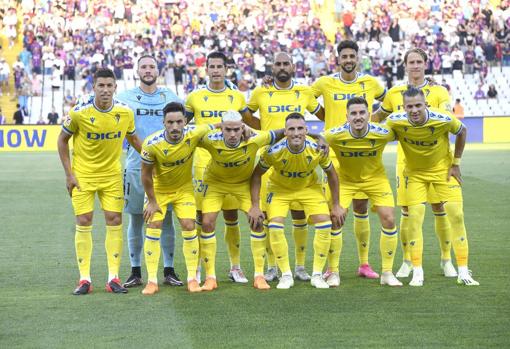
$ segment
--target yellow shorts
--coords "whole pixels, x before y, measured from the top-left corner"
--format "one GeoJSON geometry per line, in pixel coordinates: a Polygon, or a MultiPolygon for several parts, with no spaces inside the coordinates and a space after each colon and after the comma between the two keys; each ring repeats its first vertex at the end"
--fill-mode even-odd
{"type": "Polygon", "coordinates": [[[295,202],[299,203],[303,208],[307,216],[320,214],[329,215],[330,213],[327,201],[320,183],[309,187],[294,191],[281,188],[275,186],[270,183],[268,187],[268,193],[265,198],[268,217],[269,220],[278,217],[286,217],[289,209],[292,203],[295,202]]]}
{"type": "MultiPolygon", "coordinates": [[[[198,211],[202,211],[203,202],[204,196],[204,192],[207,188],[204,182],[204,177],[205,167],[193,167],[193,183],[196,206],[198,211]]],[[[239,208],[239,204],[235,198],[231,195],[227,195],[223,201],[222,210],[236,210],[239,208]]]]}
{"type": "MultiPolygon", "coordinates": [[[[327,176],[328,175],[324,174],[323,189],[326,194],[326,196],[329,201],[331,197],[331,193],[327,180],[327,176]]],[[[337,158],[331,150],[330,152],[330,156],[334,166],[337,176],[339,173],[340,165],[337,158]]],[[[354,199],[360,200],[364,199],[368,199],[368,196],[363,192],[359,191],[354,194],[353,200],[354,199]]]]}
{"type": "MultiPolygon", "coordinates": [[[[156,212],[152,218],[152,222],[162,221],[165,217],[169,203],[173,205],[173,209],[178,219],[196,219],[196,210],[195,199],[193,193],[193,187],[190,185],[181,188],[175,192],[169,192],[155,191],[156,200],[163,213],[156,212]]],[[[147,200],[145,200],[144,209],[147,204],[147,200]]]]}
{"type": "MultiPolygon", "coordinates": [[[[428,195],[431,189],[434,189],[438,199],[439,200],[433,203],[448,202],[463,202],[462,188],[455,178],[451,177],[449,182],[447,179],[447,172],[435,174],[425,173],[407,173],[404,171],[403,183],[399,183],[404,186],[404,197],[406,205],[404,206],[409,206],[427,202],[429,196],[428,195]]],[[[397,204],[401,205],[400,200],[397,204]]]]}
{"type": "Polygon", "coordinates": [[[205,181],[205,188],[202,192],[203,195],[202,200],[202,213],[219,212],[224,205],[226,199],[232,200],[232,198],[239,204],[236,206],[245,212],[248,212],[251,206],[250,183],[249,181],[241,184],[232,184],[220,183],[213,181],[205,181]]]}
{"type": "Polygon", "coordinates": [[[363,193],[370,201],[372,206],[379,207],[394,207],[394,199],[392,190],[389,181],[385,178],[381,178],[359,183],[340,181],[340,203],[342,207],[347,208],[351,205],[352,199],[355,198],[357,193],[363,193]]]}
{"type": "Polygon", "coordinates": [[[97,192],[101,207],[105,211],[118,212],[122,212],[124,204],[122,175],[106,179],[101,179],[77,178],[81,190],[74,188],[72,192],[72,203],[74,210],[76,216],[91,212],[94,210],[95,195],[97,192]]]}
{"type": "MultiPolygon", "coordinates": [[[[405,164],[397,162],[396,171],[396,178],[397,200],[397,206],[408,206],[406,200],[406,196],[404,172],[405,164]]],[[[438,196],[433,186],[430,186],[428,191],[427,198],[426,202],[431,203],[440,203],[441,201],[438,196]]]]}
{"type": "MultiPolygon", "coordinates": [[[[267,212],[267,204],[265,199],[266,199],[268,191],[269,176],[273,170],[271,167],[262,177],[261,179],[260,200],[261,201],[260,206],[264,212],[267,212]]],[[[303,206],[300,204],[296,202],[292,202],[290,205],[290,209],[296,211],[303,211],[303,206]]]]}

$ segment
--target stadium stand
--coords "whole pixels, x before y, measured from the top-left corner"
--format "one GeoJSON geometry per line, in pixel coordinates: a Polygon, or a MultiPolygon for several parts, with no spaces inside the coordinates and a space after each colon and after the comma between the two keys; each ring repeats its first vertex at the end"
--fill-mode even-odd
{"type": "MultiPolygon", "coordinates": [[[[403,79],[402,55],[408,48],[416,46],[426,50],[431,58],[428,72],[436,81],[450,85],[452,99],[461,98],[467,116],[505,115],[509,99],[510,59],[510,9],[507,1],[475,1],[457,0],[418,2],[372,0],[328,1],[264,0],[232,1],[220,4],[207,1],[130,1],[116,0],[107,4],[101,1],[64,0],[48,2],[2,0],[2,8],[12,9],[18,18],[17,29],[13,33],[11,10],[2,10],[3,50],[0,55],[6,58],[13,73],[13,54],[18,56],[26,74],[30,75],[35,94],[40,90],[42,96],[34,96],[29,103],[31,122],[37,121],[40,115],[47,115],[53,105],[62,112],[66,112],[63,101],[65,96],[75,97],[91,92],[91,74],[100,66],[108,66],[114,69],[120,80],[119,89],[134,86],[136,58],[145,53],[154,53],[161,62],[162,77],[160,83],[174,88],[182,96],[205,81],[205,55],[215,49],[227,51],[231,57],[231,80],[247,93],[270,68],[272,52],[283,49],[292,53],[296,66],[296,78],[310,84],[318,76],[330,73],[335,69],[335,43],[347,37],[357,40],[361,49],[361,70],[381,78],[389,88],[403,79]],[[484,91],[493,83],[500,93],[496,100],[474,100],[472,96],[480,83],[484,91]],[[6,51],[5,46],[19,41],[23,42],[24,50],[18,46],[6,51]]],[[[8,103],[4,97],[1,104],[8,103]]]]}

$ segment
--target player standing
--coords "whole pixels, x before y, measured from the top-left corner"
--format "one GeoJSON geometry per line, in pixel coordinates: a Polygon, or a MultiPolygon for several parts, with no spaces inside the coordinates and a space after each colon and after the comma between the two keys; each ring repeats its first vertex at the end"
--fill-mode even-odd
{"type": "MultiPolygon", "coordinates": [[[[212,52],[206,58],[206,69],[209,79],[208,83],[189,94],[186,100],[186,115],[189,121],[194,119],[196,125],[220,123],[222,114],[229,110],[234,110],[242,113],[247,110],[245,98],[243,94],[232,86],[226,84],[225,79],[227,71],[227,58],[222,52],[212,52]]],[[[231,268],[228,276],[233,282],[248,283],[240,265],[240,233],[237,210],[239,205],[233,197],[229,196],[225,200],[222,208],[225,222],[225,239],[229,253],[231,268]]],[[[193,178],[197,209],[197,231],[201,237],[202,203],[204,187],[203,178],[205,169],[210,159],[209,153],[204,149],[197,149],[193,167],[193,178]]]]}
{"type": "Polygon", "coordinates": [[[113,71],[107,69],[99,69],[94,75],[94,97],[77,105],[70,111],[69,116],[64,122],[58,140],[58,151],[66,176],[66,187],[71,197],[76,219],[75,247],[80,275],[79,286],[73,291],[74,295],[83,295],[92,291],[90,271],[90,265],[92,250],[92,226],[95,194],[97,193],[105,216],[106,226],[105,245],[109,272],[106,291],[116,293],[127,293],[127,289],[122,286],[118,277],[122,253],[123,234],[122,229],[122,212],[123,202],[121,164],[122,146],[124,137],[138,153],[141,147],[140,140],[135,134],[135,124],[132,110],[126,105],[113,99],[117,85],[113,71]],[[73,138],[73,156],[71,165],[69,153],[69,139],[73,138]]]}
{"type": "MultiPolygon", "coordinates": [[[[404,57],[405,68],[408,78],[406,83],[392,87],[386,95],[380,108],[373,116],[373,121],[380,122],[393,112],[404,112],[403,94],[410,86],[423,90],[426,100],[427,106],[449,112],[451,109],[449,93],[445,87],[438,85],[431,85],[425,77],[425,71],[428,59],[427,55],[422,49],[414,48],[407,51],[404,57]]],[[[396,178],[397,188],[397,204],[401,206],[402,212],[400,223],[400,231],[403,253],[403,262],[396,277],[408,277],[412,270],[408,233],[409,229],[406,197],[403,184],[403,170],[405,166],[405,155],[399,142],[397,156],[396,178]]],[[[442,211],[438,212],[434,211],[435,225],[435,231],[441,248],[441,267],[445,276],[450,277],[457,277],[457,272],[451,261],[451,238],[448,233],[449,218],[442,211]]],[[[430,187],[428,201],[431,205],[440,203],[434,189],[430,187]]],[[[456,211],[454,216],[461,214],[456,206],[450,205],[452,211],[456,211]]]]}
{"type": "MultiPolygon", "coordinates": [[[[403,173],[403,181],[404,193],[408,208],[409,239],[408,239],[413,267],[413,277],[409,285],[422,287],[424,279],[422,264],[423,238],[422,231],[425,209],[429,188],[433,187],[440,203],[431,203],[434,212],[445,213],[444,202],[457,207],[462,207],[462,197],[460,163],[467,135],[467,131],[464,125],[450,113],[435,109],[427,109],[424,91],[411,87],[403,95],[405,112],[392,114],[388,117],[387,124],[395,132],[404,152],[406,161],[403,173]],[[450,150],[449,133],[456,135],[455,147],[453,157],[450,150]]],[[[451,228],[447,224],[447,236],[451,234],[453,247],[458,267],[458,283],[466,285],[480,285],[471,276],[468,270],[468,243],[463,214],[449,218],[457,224],[451,228]]]]}
{"type": "MultiPolygon", "coordinates": [[[[325,115],[317,114],[320,119],[325,121],[325,130],[343,125],[346,121],[348,100],[356,96],[364,97],[368,105],[369,113],[372,113],[372,106],[375,100],[382,100],[386,92],[385,88],[381,84],[375,77],[357,72],[358,62],[358,46],[355,41],[343,40],[337,47],[339,72],[328,76],[321,77],[311,86],[316,97],[322,96],[325,111],[325,115]]],[[[368,210],[368,201],[366,195],[359,193],[353,198],[354,231],[356,238],[359,260],[358,276],[370,278],[379,278],[378,274],[372,270],[368,260],[370,233],[368,210]]],[[[334,238],[330,250],[334,252],[328,258],[329,271],[325,274],[328,276],[339,271],[338,266],[339,262],[334,255],[341,249],[341,239],[334,238]]],[[[338,161],[335,156],[331,156],[335,167],[339,173],[338,161]]]]}
{"type": "MultiPolygon", "coordinates": [[[[142,140],[152,133],[161,129],[164,106],[171,102],[182,102],[170,89],[158,87],[157,82],[159,72],[156,59],[150,55],[144,55],[139,58],[137,64],[137,72],[140,79],[140,86],[120,93],[117,98],[130,106],[134,113],[137,133],[142,140]]],[[[143,232],[143,214],[144,192],[141,180],[141,159],[139,153],[129,146],[127,153],[124,175],[124,192],[125,204],[124,211],[128,213],[130,218],[127,232],[129,253],[131,266],[131,274],[122,286],[131,287],[142,285],[141,272],[141,257],[144,239],[143,232]]],[[[175,231],[173,224],[171,207],[169,207],[163,222],[161,238],[161,246],[163,254],[164,270],[164,283],[169,285],[182,286],[183,284],[179,279],[174,269],[175,231]]]]}
{"type": "MultiPolygon", "coordinates": [[[[313,114],[324,112],[308,86],[295,82],[292,78],[295,72],[295,67],[289,54],[284,52],[279,52],[274,55],[272,70],[272,84],[268,86],[259,86],[253,90],[248,106],[250,113],[245,113],[245,122],[254,127],[265,131],[285,128],[285,119],[288,114],[294,112],[303,113],[307,111],[313,114]],[[260,120],[251,114],[258,111],[260,120]]],[[[309,281],[310,277],[305,268],[308,228],[306,217],[299,204],[293,202],[291,209],[295,247],[295,278],[304,281],[309,281]]],[[[274,255],[270,247],[270,237],[267,242],[268,269],[265,276],[267,281],[274,281],[278,276],[276,262],[274,255]]],[[[261,192],[260,197],[266,197],[267,181],[271,171],[269,171],[262,177],[261,192]]],[[[263,200],[262,208],[265,212],[265,204],[263,200]]],[[[267,232],[267,221],[264,226],[267,232]]]]}

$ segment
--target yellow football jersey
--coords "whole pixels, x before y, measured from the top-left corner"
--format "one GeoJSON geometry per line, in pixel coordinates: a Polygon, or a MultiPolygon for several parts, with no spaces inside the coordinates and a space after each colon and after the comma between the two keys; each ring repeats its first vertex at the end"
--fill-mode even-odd
{"type": "Polygon", "coordinates": [[[72,167],[73,171],[78,177],[87,178],[100,178],[117,176],[121,174],[122,166],[120,161],[123,143],[126,134],[131,135],[135,133],[134,112],[125,104],[115,100],[110,110],[100,110],[95,106],[93,98],[87,101],[78,104],[70,110],[69,115],[64,121],[62,128],[64,132],[73,136],[72,167]]]}
{"type": "Polygon", "coordinates": [[[321,108],[315,97],[310,87],[293,81],[290,87],[285,89],[278,88],[274,83],[269,87],[258,86],[254,89],[248,103],[248,108],[253,112],[259,111],[261,127],[262,130],[273,130],[280,129],[285,127],[285,119],[291,112],[298,112],[304,115],[305,110],[314,114],[321,108]]]}
{"type": "Polygon", "coordinates": [[[447,171],[451,165],[452,157],[450,149],[449,137],[449,133],[457,135],[464,127],[462,123],[450,113],[437,109],[427,109],[427,120],[423,125],[417,126],[413,125],[408,119],[406,113],[394,113],[389,116],[387,120],[387,126],[391,128],[395,133],[403,149],[405,156],[405,171],[408,173],[413,171],[428,172],[436,172],[447,171]]]}
{"type": "Polygon", "coordinates": [[[214,131],[203,137],[199,145],[204,148],[209,152],[212,157],[208,165],[204,176],[206,181],[212,181],[235,184],[245,182],[250,179],[256,163],[257,153],[260,148],[267,145],[272,145],[275,140],[275,135],[273,131],[260,131],[246,141],[242,141],[236,148],[229,147],[225,142],[221,131],[214,131]]]}
{"type": "Polygon", "coordinates": [[[343,81],[339,72],[331,75],[321,77],[313,83],[312,88],[315,98],[322,95],[325,112],[325,129],[341,126],[346,122],[347,114],[347,104],[348,100],[356,96],[364,97],[367,101],[370,114],[375,99],[381,100],[387,91],[377,78],[369,75],[358,73],[355,80],[350,82],[343,81]]]}
{"type": "MultiPolygon", "coordinates": [[[[242,92],[227,86],[221,91],[211,90],[206,84],[190,93],[187,98],[185,105],[187,117],[189,118],[193,117],[196,125],[220,123],[222,114],[227,111],[232,110],[238,111],[241,113],[247,110],[246,100],[242,92]]],[[[195,166],[202,167],[206,166],[210,158],[209,153],[203,149],[197,149],[195,157],[195,166]]]]}
{"type": "Polygon", "coordinates": [[[342,126],[325,131],[324,136],[327,141],[339,160],[340,166],[338,175],[341,181],[343,180],[356,183],[364,182],[370,179],[381,177],[386,179],[386,174],[382,159],[382,154],[387,143],[396,139],[393,131],[387,127],[376,123],[369,123],[367,131],[362,137],[354,137],[351,132],[349,123],[347,123],[342,126]]]}
{"type": "MultiPolygon", "coordinates": [[[[426,80],[423,84],[416,87],[423,91],[426,101],[428,107],[440,109],[446,111],[451,111],[451,105],[449,93],[445,87],[438,85],[431,86],[426,80]]],[[[408,89],[409,85],[407,84],[401,84],[395,86],[388,90],[388,91],[384,98],[381,108],[385,113],[404,112],[403,101],[403,93],[408,89]]]]}
{"type": "Polygon", "coordinates": [[[187,125],[183,131],[183,136],[180,141],[176,143],[172,143],[167,140],[165,136],[165,130],[157,131],[146,138],[142,147],[141,157],[143,162],[154,165],[154,170],[153,174],[155,191],[172,192],[177,191],[180,187],[192,184],[192,158],[197,145],[202,137],[208,132],[213,129],[213,125],[187,125]]]}
{"type": "Polygon", "coordinates": [[[287,139],[285,138],[267,149],[262,155],[259,163],[261,167],[267,170],[272,167],[274,169],[269,176],[269,183],[273,184],[288,190],[298,190],[316,184],[321,183],[318,167],[319,166],[324,170],[328,170],[332,165],[331,160],[321,152],[319,152],[318,145],[312,138],[307,136],[302,150],[297,153],[293,153],[288,147],[287,139]]]}

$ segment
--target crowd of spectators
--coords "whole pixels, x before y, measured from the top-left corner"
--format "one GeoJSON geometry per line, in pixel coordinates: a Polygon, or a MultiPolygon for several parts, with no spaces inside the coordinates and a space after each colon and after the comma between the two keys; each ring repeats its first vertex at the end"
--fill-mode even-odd
{"type": "MultiPolygon", "coordinates": [[[[384,78],[388,87],[404,77],[403,54],[409,47],[420,47],[427,51],[430,58],[427,73],[449,74],[456,70],[466,74],[478,74],[482,84],[490,67],[497,64],[510,65],[510,9],[508,0],[501,1],[497,7],[484,0],[436,0],[424,2],[408,2],[393,0],[364,0],[334,1],[339,24],[333,41],[328,41],[312,8],[324,4],[320,0],[237,0],[220,2],[197,0],[114,0],[107,3],[97,0],[67,0],[45,1],[23,0],[19,6],[8,6],[0,14],[4,32],[11,37],[17,25],[12,23],[17,11],[22,12],[24,48],[17,63],[24,72],[18,78],[17,91],[22,92],[25,75],[31,80],[33,94],[40,93],[40,74],[45,73],[55,90],[61,87],[61,77],[83,81],[82,92],[89,93],[92,88],[92,75],[99,66],[110,66],[119,78],[133,80],[137,57],[150,52],[158,57],[164,81],[166,85],[183,84],[187,92],[205,80],[205,57],[212,49],[228,52],[231,78],[242,89],[254,88],[257,80],[270,71],[272,54],[280,49],[292,53],[296,66],[296,77],[312,82],[316,77],[335,71],[334,43],[347,38],[355,39],[360,47],[360,70],[384,78]]],[[[0,93],[2,85],[2,74],[0,65],[0,93]]]]}

